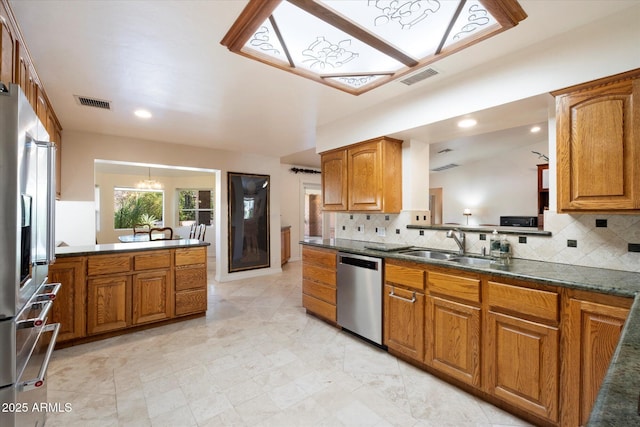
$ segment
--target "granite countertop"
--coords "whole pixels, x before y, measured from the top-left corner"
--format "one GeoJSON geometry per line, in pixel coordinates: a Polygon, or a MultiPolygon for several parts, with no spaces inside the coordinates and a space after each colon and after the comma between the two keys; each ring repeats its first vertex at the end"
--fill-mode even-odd
{"type": "Polygon", "coordinates": [[[57,258],[61,258],[73,256],[80,256],[104,254],[153,250],[205,246],[209,246],[210,243],[201,241],[196,239],[184,239],[180,240],[169,240],[133,243],[124,243],[102,244],[78,246],[69,246],[57,247],[55,253],[57,258]]]}
{"type": "MultiPolygon", "coordinates": [[[[457,264],[444,260],[428,259],[405,255],[394,251],[407,247],[402,245],[382,245],[376,248],[377,243],[344,239],[310,239],[299,242],[305,245],[329,248],[352,253],[384,258],[399,259],[494,275],[535,281],[539,283],[635,298],[619,342],[593,408],[588,424],[589,427],[606,426],[640,425],[640,417],[638,413],[640,386],[640,273],[521,259],[513,259],[509,266],[498,266],[482,267],[457,264]]],[[[442,252],[450,252],[439,249],[433,249],[442,252]]]]}

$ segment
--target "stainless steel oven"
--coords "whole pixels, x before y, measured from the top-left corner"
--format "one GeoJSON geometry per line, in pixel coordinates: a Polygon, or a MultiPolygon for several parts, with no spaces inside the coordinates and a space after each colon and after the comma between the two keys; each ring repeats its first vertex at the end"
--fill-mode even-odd
{"type": "Polygon", "coordinates": [[[0,427],[44,426],[47,400],[45,379],[49,360],[55,345],[59,324],[47,324],[48,317],[60,284],[48,284],[48,265],[54,261],[54,226],[53,222],[55,193],[55,152],[46,132],[18,85],[0,86],[0,301],[0,427]]]}

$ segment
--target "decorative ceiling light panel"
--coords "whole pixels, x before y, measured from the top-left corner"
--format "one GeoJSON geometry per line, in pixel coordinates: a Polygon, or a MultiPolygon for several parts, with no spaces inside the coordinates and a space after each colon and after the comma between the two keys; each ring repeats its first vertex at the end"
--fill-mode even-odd
{"type": "Polygon", "coordinates": [[[527,16],[516,0],[251,0],[221,42],[231,51],[294,73],[356,95],[365,92],[436,61],[441,58],[517,25],[527,16]]]}

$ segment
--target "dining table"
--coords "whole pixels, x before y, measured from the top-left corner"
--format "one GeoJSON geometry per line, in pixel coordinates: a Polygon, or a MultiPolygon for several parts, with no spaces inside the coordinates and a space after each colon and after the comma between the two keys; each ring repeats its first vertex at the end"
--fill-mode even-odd
{"type": "MultiPolygon", "coordinates": [[[[119,241],[122,243],[127,243],[146,242],[150,241],[150,237],[149,233],[139,233],[135,234],[130,234],[118,236],[119,241]]],[[[172,240],[178,240],[182,239],[182,237],[174,234],[172,240]]],[[[159,238],[164,233],[154,233],[154,237],[157,234],[159,238]]]]}

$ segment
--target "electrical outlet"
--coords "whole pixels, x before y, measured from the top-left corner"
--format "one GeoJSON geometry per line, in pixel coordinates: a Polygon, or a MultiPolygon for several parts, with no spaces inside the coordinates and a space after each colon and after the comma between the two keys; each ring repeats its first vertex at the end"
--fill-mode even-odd
{"type": "Polygon", "coordinates": [[[419,211],[409,211],[410,217],[410,225],[431,225],[430,216],[430,212],[431,211],[427,210],[419,211]]]}
{"type": "Polygon", "coordinates": [[[364,234],[364,224],[359,224],[361,225],[357,225],[357,232],[361,234],[364,234]]]}
{"type": "Polygon", "coordinates": [[[386,236],[386,231],[385,227],[376,227],[376,233],[377,235],[382,237],[386,236]]]}

